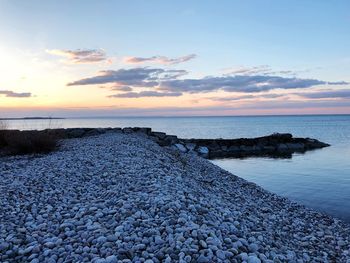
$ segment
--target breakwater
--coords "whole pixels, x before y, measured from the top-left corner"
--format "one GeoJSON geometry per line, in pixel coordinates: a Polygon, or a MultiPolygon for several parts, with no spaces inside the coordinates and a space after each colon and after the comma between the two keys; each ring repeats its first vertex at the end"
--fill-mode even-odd
{"type": "Polygon", "coordinates": [[[278,158],[289,158],[292,154],[297,152],[301,153],[330,146],[331,145],[312,138],[297,138],[287,133],[276,133],[266,136],[254,138],[222,139],[202,139],[198,138],[186,139],[179,138],[175,135],[170,135],[163,132],[152,131],[152,128],[136,127],[127,127],[125,128],[79,128],[57,129],[51,129],[40,131],[40,132],[52,134],[60,138],[78,138],[102,134],[107,132],[138,133],[142,133],[146,135],[151,139],[161,146],[175,148],[182,152],[193,152],[207,159],[224,158],[258,157],[263,156],[278,158]]]}

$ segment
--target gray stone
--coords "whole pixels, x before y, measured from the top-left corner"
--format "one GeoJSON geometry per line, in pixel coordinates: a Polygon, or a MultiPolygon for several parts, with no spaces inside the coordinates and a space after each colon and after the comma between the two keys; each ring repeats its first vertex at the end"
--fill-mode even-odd
{"type": "Polygon", "coordinates": [[[257,244],[253,243],[249,244],[249,247],[248,247],[251,252],[254,252],[258,251],[259,247],[257,244]]]}
{"type": "Polygon", "coordinates": [[[113,235],[108,235],[107,237],[107,241],[112,242],[113,242],[118,240],[117,236],[113,235]]]}
{"type": "Polygon", "coordinates": [[[195,262],[201,263],[205,263],[210,262],[210,259],[207,257],[201,254],[197,259],[197,261],[195,262]]]}
{"type": "Polygon", "coordinates": [[[160,245],[162,245],[164,242],[160,236],[155,236],[155,244],[160,245]]]}
{"type": "Polygon", "coordinates": [[[222,259],[220,260],[225,260],[226,258],[225,252],[219,249],[219,250],[216,251],[216,254],[217,258],[222,259]]]}
{"type": "Polygon", "coordinates": [[[178,144],[173,145],[181,152],[186,153],[187,152],[187,148],[182,144],[176,143],[178,144]]]}
{"type": "Polygon", "coordinates": [[[106,257],[106,263],[117,263],[118,259],[117,256],[113,255],[106,257]]]}
{"type": "Polygon", "coordinates": [[[101,236],[99,237],[95,240],[99,243],[103,243],[107,242],[107,238],[105,236],[101,236]]]}
{"type": "Polygon", "coordinates": [[[134,246],[134,250],[137,250],[135,251],[139,250],[143,250],[147,247],[146,246],[145,244],[137,244],[134,246]]]}
{"type": "Polygon", "coordinates": [[[198,154],[202,157],[207,158],[209,157],[209,149],[207,147],[201,146],[197,148],[197,150],[198,154]]]}
{"type": "Polygon", "coordinates": [[[240,253],[239,256],[242,261],[247,261],[249,257],[247,253],[240,253]]]}
{"type": "Polygon", "coordinates": [[[240,148],[238,146],[232,145],[234,146],[230,146],[228,149],[228,152],[233,153],[231,154],[235,153],[239,153],[240,152],[240,148]]]}
{"type": "Polygon", "coordinates": [[[282,152],[288,152],[289,150],[288,146],[286,144],[280,143],[282,144],[278,144],[277,149],[277,151],[282,152]]]}
{"type": "Polygon", "coordinates": [[[166,135],[165,133],[161,132],[152,132],[152,135],[162,140],[165,139],[166,135]]]}
{"type": "Polygon", "coordinates": [[[55,243],[51,242],[47,242],[43,245],[49,248],[54,248],[55,247],[55,243]]]}
{"type": "Polygon", "coordinates": [[[289,150],[294,151],[303,151],[305,149],[304,144],[300,143],[286,143],[286,147],[287,146],[289,150]]]}
{"type": "Polygon", "coordinates": [[[200,240],[199,243],[201,247],[206,248],[207,248],[207,244],[204,240],[200,240]]]}
{"type": "Polygon", "coordinates": [[[257,256],[253,255],[252,255],[248,257],[248,263],[261,263],[261,261],[257,256]]]}
{"type": "Polygon", "coordinates": [[[30,246],[26,248],[25,248],[23,252],[23,254],[27,254],[31,252],[33,251],[31,250],[33,250],[35,246],[30,246]]]}
{"type": "MultiPolygon", "coordinates": [[[[7,262],[122,262],[232,262],[304,262],[308,260],[318,262],[347,262],[350,256],[347,252],[350,241],[349,229],[343,222],[291,202],[227,172],[194,154],[179,154],[168,148],[160,147],[138,128],[131,128],[131,134],[109,132],[96,136],[61,141],[61,147],[53,153],[37,156],[0,157],[0,188],[4,190],[0,197],[1,208],[0,213],[0,262],[7,262]]],[[[277,137],[259,140],[260,146],[290,142],[287,137],[277,137]]],[[[218,139],[211,147],[222,151],[233,142],[218,139]]],[[[211,145],[210,141],[202,140],[200,145],[211,145]]],[[[180,140],[187,144],[190,140],[180,140]]]]}
{"type": "Polygon", "coordinates": [[[187,149],[190,151],[194,151],[196,147],[196,144],[194,143],[187,143],[185,144],[187,149]]]}
{"type": "Polygon", "coordinates": [[[1,242],[0,245],[0,252],[6,251],[9,247],[9,243],[5,242],[1,242]]]}

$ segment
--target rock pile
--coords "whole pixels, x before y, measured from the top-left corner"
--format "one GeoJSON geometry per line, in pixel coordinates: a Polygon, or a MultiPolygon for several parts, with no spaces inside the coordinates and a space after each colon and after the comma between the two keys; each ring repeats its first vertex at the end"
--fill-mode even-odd
{"type": "Polygon", "coordinates": [[[55,129],[45,130],[41,132],[57,136],[60,138],[79,138],[103,134],[109,132],[138,133],[146,134],[151,139],[161,146],[171,147],[182,152],[193,152],[207,159],[234,157],[238,158],[256,156],[263,156],[287,158],[291,157],[293,153],[298,152],[302,153],[307,151],[330,146],[330,145],[319,141],[315,139],[305,138],[295,138],[290,134],[283,134],[277,133],[267,136],[255,138],[225,139],[181,139],[174,135],[167,135],[166,133],[153,131],[149,128],[134,127],[134,128],[126,127],[128,128],[83,128],[55,129]]]}
{"type": "Polygon", "coordinates": [[[291,157],[292,154],[296,152],[303,153],[307,151],[327,147],[331,145],[319,141],[315,139],[305,138],[295,138],[290,134],[282,134],[276,133],[271,135],[262,137],[254,138],[226,139],[190,139],[180,140],[190,149],[194,147],[200,155],[211,159],[215,158],[234,157],[262,156],[279,157],[291,157]]]}
{"type": "Polygon", "coordinates": [[[114,262],[143,262],[147,263],[170,262],[245,262],[249,263],[270,262],[349,262],[350,227],[338,220],[311,210],[270,193],[257,186],[231,174],[192,153],[182,153],[169,147],[161,147],[142,132],[126,133],[110,131],[98,136],[63,141],[59,150],[46,155],[0,158],[0,262],[48,262],[52,263],[79,262],[109,263],[114,262]]]}
{"type": "Polygon", "coordinates": [[[294,138],[292,135],[287,133],[283,134],[277,133],[267,136],[255,138],[225,139],[181,139],[174,135],[168,135],[162,132],[154,132],[149,128],[124,128],[123,131],[128,133],[135,132],[143,132],[150,136],[150,138],[156,142],[161,146],[169,146],[182,152],[192,152],[196,153],[200,156],[208,159],[234,157],[266,156],[275,157],[291,157],[292,154],[296,152],[302,153],[307,151],[327,147],[331,145],[321,142],[315,139],[307,138],[294,138]]]}

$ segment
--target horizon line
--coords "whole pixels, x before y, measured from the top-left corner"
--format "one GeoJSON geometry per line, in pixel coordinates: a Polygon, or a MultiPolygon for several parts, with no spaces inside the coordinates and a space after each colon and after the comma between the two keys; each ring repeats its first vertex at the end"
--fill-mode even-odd
{"type": "Polygon", "coordinates": [[[230,115],[189,115],[185,116],[177,115],[165,115],[143,116],[138,115],[122,116],[113,116],[109,115],[99,116],[73,116],[61,117],[39,116],[16,117],[0,117],[0,120],[30,120],[53,119],[82,119],[87,118],[85,119],[94,118],[204,118],[227,117],[282,117],[305,116],[346,116],[350,115],[350,113],[323,114],[321,113],[319,114],[264,114],[230,115]]]}

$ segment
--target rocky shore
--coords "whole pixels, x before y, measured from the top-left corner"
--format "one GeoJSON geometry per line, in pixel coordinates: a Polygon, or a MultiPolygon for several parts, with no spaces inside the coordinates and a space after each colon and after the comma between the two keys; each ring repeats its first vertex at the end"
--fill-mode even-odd
{"type": "MultiPolygon", "coordinates": [[[[161,146],[170,147],[177,149],[184,153],[189,152],[193,152],[207,159],[224,158],[234,157],[236,158],[258,156],[264,156],[282,158],[291,158],[292,154],[297,152],[301,153],[330,146],[329,144],[321,142],[315,139],[307,138],[294,138],[291,134],[285,133],[286,134],[275,133],[271,135],[262,137],[254,138],[224,139],[200,139],[196,138],[188,139],[183,139],[179,138],[175,135],[169,135],[163,132],[152,131],[151,128],[130,127],[128,128],[80,128],[58,129],[50,129],[36,132],[45,135],[49,134],[62,139],[79,138],[98,135],[113,131],[116,132],[122,132],[127,134],[134,133],[142,133],[146,135],[151,139],[161,146]]],[[[3,132],[10,134],[32,132],[30,131],[18,131],[8,130],[3,132]]]]}
{"type": "Polygon", "coordinates": [[[162,147],[145,132],[124,131],[111,129],[85,137],[62,141],[59,150],[45,155],[0,157],[0,262],[99,262],[245,262],[249,263],[270,262],[350,262],[350,227],[339,220],[314,211],[280,197],[221,169],[186,148],[186,153],[171,145],[162,147]]]}
{"type": "Polygon", "coordinates": [[[290,133],[283,134],[277,133],[267,136],[255,138],[225,139],[180,139],[175,136],[153,131],[150,135],[151,139],[152,139],[162,146],[172,146],[183,152],[189,152],[193,151],[202,157],[209,159],[234,157],[239,158],[243,157],[264,156],[286,158],[291,158],[292,154],[297,152],[301,153],[330,146],[329,144],[321,142],[315,139],[307,138],[294,138],[290,133]]]}

